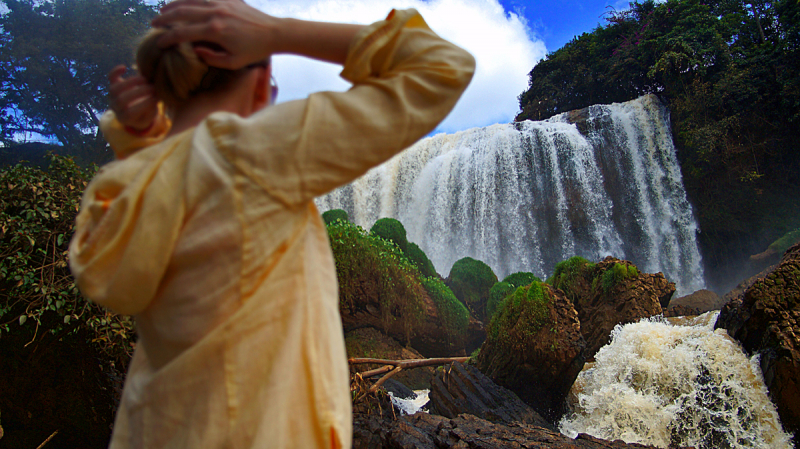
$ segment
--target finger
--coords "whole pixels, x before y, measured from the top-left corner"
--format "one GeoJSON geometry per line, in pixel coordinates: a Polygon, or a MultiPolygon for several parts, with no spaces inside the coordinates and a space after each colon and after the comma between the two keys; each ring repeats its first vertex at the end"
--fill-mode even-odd
{"type": "Polygon", "coordinates": [[[110,85],[109,90],[109,95],[113,97],[117,97],[127,90],[143,85],[148,85],[147,80],[143,77],[139,75],[136,75],[126,79],[121,78],[117,78],[118,80],[110,85]]]}
{"type": "Polygon", "coordinates": [[[116,100],[118,104],[124,105],[134,103],[134,102],[143,98],[151,97],[155,98],[155,90],[153,86],[149,85],[141,85],[125,91],[118,96],[116,100]]]}
{"type": "Polygon", "coordinates": [[[122,75],[127,71],[127,67],[124,65],[118,65],[111,69],[108,75],[109,83],[113,84],[119,81],[122,75]]]}
{"type": "Polygon", "coordinates": [[[217,51],[207,47],[199,46],[194,48],[194,50],[198,57],[209,66],[233,70],[238,69],[247,65],[243,63],[236,64],[236,62],[231,54],[227,52],[217,51]]]}
{"type": "Polygon", "coordinates": [[[151,22],[152,27],[167,27],[179,23],[194,23],[208,21],[215,11],[215,8],[209,8],[205,2],[198,5],[186,6],[179,7],[163,13],[155,17],[151,22]]]}
{"type": "Polygon", "coordinates": [[[149,97],[130,105],[127,109],[129,116],[136,118],[135,122],[142,128],[148,127],[158,113],[157,105],[159,101],[154,97],[149,97]]]}
{"type": "Polygon", "coordinates": [[[200,24],[196,25],[181,25],[170,30],[162,35],[158,42],[159,48],[166,48],[183,42],[204,41],[214,42],[220,45],[220,42],[216,41],[217,34],[214,29],[207,24],[200,24]]]}
{"type": "Polygon", "coordinates": [[[159,12],[162,14],[184,6],[208,6],[211,1],[199,0],[175,0],[168,3],[160,8],[159,12]]]}

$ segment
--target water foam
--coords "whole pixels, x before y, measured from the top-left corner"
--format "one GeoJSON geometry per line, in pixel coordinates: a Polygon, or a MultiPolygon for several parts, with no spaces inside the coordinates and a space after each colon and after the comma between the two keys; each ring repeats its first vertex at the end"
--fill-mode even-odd
{"type": "Polygon", "coordinates": [[[612,333],[612,342],[597,353],[594,364],[580,374],[570,395],[573,413],[566,415],[559,424],[561,432],[574,438],[579,433],[587,433],[601,438],[666,447],[670,445],[693,446],[700,448],[791,448],[790,436],[782,430],[775,407],[769,400],[756,357],[748,359],[737,344],[721,329],[712,329],[718,312],[709,312],[696,321],[677,326],[662,319],[653,319],[616,327],[612,333]]]}

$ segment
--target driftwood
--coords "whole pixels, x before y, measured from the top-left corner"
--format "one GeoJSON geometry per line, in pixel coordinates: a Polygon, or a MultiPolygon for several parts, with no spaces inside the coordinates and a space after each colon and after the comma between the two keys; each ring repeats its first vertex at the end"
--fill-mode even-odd
{"type": "Polygon", "coordinates": [[[380,375],[384,375],[379,380],[372,385],[362,398],[370,393],[374,393],[391,377],[405,369],[410,369],[420,367],[442,365],[455,362],[465,363],[470,357],[452,357],[448,358],[411,359],[407,360],[392,360],[368,358],[352,358],[348,360],[349,365],[368,364],[377,364],[384,365],[383,367],[355,374],[359,378],[364,379],[380,375]]]}

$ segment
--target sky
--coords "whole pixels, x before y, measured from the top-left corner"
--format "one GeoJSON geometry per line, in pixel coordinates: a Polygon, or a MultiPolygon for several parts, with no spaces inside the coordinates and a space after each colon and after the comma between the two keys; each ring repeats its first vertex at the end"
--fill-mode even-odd
{"type": "MultiPolygon", "coordinates": [[[[558,49],[574,37],[605,23],[603,16],[609,11],[627,9],[627,0],[581,0],[575,1],[553,0],[350,0],[248,0],[249,4],[269,14],[281,17],[366,24],[383,19],[392,8],[417,8],[434,32],[471,52],[476,57],[477,67],[472,83],[453,111],[435,132],[453,132],[500,123],[510,123],[519,110],[518,96],[528,87],[528,72],[548,53],[558,49]]],[[[313,92],[325,90],[345,91],[350,85],[338,77],[341,67],[294,56],[278,55],[273,58],[273,71],[279,86],[278,102],[302,98],[313,92]]]]}

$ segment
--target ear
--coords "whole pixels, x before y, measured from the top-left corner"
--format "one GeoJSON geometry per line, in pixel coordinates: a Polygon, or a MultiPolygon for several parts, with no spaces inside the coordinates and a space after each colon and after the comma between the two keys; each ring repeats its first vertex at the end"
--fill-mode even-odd
{"type": "Polygon", "coordinates": [[[268,105],[270,98],[270,88],[269,84],[270,76],[269,69],[260,67],[253,70],[257,73],[257,76],[253,92],[253,112],[257,111],[268,105]]]}

